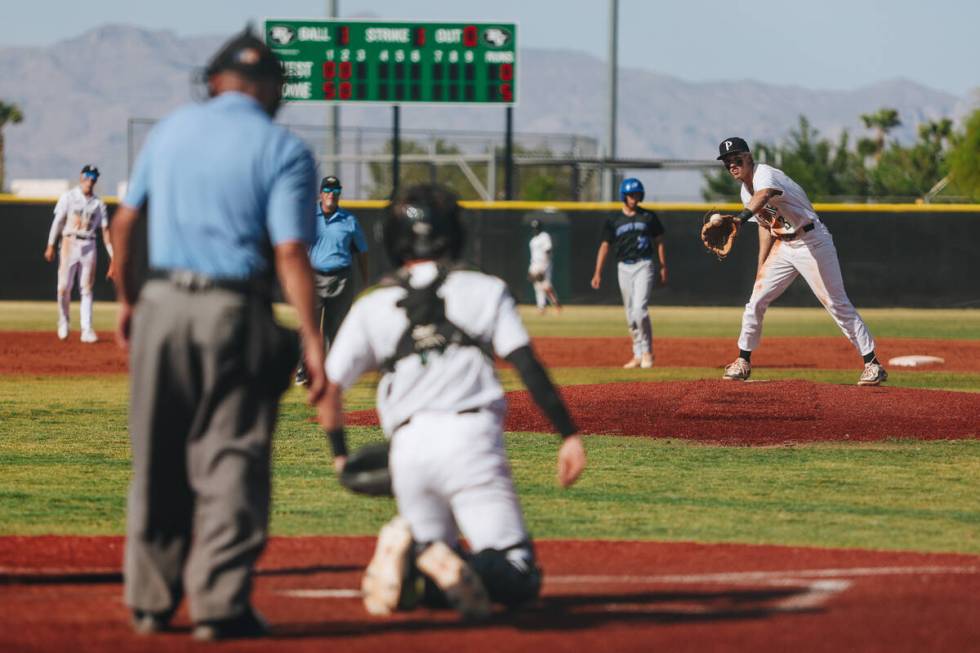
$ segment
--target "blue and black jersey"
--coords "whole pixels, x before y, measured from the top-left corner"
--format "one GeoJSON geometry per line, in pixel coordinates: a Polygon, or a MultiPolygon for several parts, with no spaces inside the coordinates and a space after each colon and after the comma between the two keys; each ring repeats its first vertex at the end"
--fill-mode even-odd
{"type": "Polygon", "coordinates": [[[615,255],[618,262],[633,262],[639,260],[651,259],[653,255],[653,243],[656,238],[664,234],[665,230],[656,214],[638,207],[634,216],[627,216],[619,211],[604,224],[603,239],[615,248],[615,255]]]}

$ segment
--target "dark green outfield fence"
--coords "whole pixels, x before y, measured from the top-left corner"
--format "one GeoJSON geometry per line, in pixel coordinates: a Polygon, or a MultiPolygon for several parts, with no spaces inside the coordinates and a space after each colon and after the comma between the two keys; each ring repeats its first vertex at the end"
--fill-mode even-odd
{"type": "MultiPolygon", "coordinates": [[[[980,205],[817,205],[818,211],[834,236],[848,293],[855,304],[859,307],[980,307],[980,205]]],[[[533,302],[533,292],[526,278],[530,219],[541,218],[555,243],[554,281],[560,300],[570,304],[616,304],[620,302],[613,260],[607,262],[601,290],[594,291],[589,287],[603,223],[616,204],[467,203],[467,258],[488,272],[504,278],[521,302],[533,302]]],[[[755,228],[740,236],[732,255],[722,264],[703,251],[698,234],[706,204],[653,204],[665,226],[670,284],[654,289],[653,304],[739,306],[747,300],[755,274],[757,251],[755,228]]],[[[55,264],[47,264],[42,258],[55,201],[27,201],[7,196],[0,199],[0,300],[54,300],[56,277],[55,264]]],[[[382,203],[351,200],[343,205],[359,217],[369,241],[372,280],[389,269],[381,241],[382,203]]],[[[799,279],[777,303],[784,306],[818,306],[815,297],[799,279]]],[[[96,300],[111,300],[114,296],[111,283],[104,279],[108,260],[100,244],[96,300]]]]}

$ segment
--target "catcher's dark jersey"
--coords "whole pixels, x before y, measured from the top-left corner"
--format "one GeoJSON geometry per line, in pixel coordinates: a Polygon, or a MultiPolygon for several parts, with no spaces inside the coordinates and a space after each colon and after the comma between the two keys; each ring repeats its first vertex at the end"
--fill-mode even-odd
{"type": "Polygon", "coordinates": [[[653,258],[653,240],[659,236],[663,235],[665,231],[658,217],[654,213],[638,207],[634,216],[626,216],[620,210],[604,224],[603,239],[615,247],[615,255],[618,262],[631,262],[636,260],[653,258]]]}

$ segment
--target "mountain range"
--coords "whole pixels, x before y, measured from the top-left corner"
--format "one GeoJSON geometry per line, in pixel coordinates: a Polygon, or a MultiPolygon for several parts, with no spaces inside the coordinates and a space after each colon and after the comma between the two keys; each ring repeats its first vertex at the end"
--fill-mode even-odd
{"type": "MultiPolygon", "coordinates": [[[[180,37],[176,33],[111,23],[46,47],[0,47],[0,99],[20,105],[25,121],[5,128],[8,180],[23,178],[73,179],[84,162],[96,162],[103,171],[102,193],[114,194],[117,182],[128,176],[127,125],[131,118],[158,119],[181,104],[201,95],[202,87],[194,79],[225,36],[180,37]]],[[[691,82],[661,72],[623,66],[619,75],[618,150],[619,156],[685,159],[713,159],[720,139],[737,134],[750,140],[780,141],[804,114],[823,135],[835,136],[845,129],[858,136],[866,133],[858,116],[887,106],[897,109],[904,124],[893,133],[900,140],[913,140],[918,122],[943,117],[962,118],[977,100],[952,95],[900,78],[850,90],[824,90],[772,84],[750,79],[691,82]]],[[[581,52],[526,48],[519,51],[518,104],[513,112],[516,132],[576,134],[600,140],[605,132],[606,62],[581,52]]],[[[401,112],[404,129],[503,131],[504,113],[501,108],[405,106],[401,112]]],[[[654,184],[653,200],[698,200],[699,173],[663,173],[654,184]]],[[[385,106],[353,105],[342,108],[342,126],[388,128],[392,112],[385,106]]],[[[289,124],[320,125],[328,113],[323,106],[291,106],[280,112],[279,121],[289,124]]]]}

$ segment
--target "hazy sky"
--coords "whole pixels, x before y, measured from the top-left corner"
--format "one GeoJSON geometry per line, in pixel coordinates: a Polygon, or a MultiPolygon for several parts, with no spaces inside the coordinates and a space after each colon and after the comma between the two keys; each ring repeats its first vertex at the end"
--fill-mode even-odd
{"type": "MultiPolygon", "coordinates": [[[[822,0],[806,2],[795,0],[620,0],[620,66],[649,69],[689,80],[748,79],[813,88],[847,89],[901,76],[963,97],[980,85],[980,0],[822,0]]],[[[174,31],[181,35],[228,34],[241,28],[248,19],[324,16],[327,0],[168,0],[164,2],[133,0],[37,0],[4,3],[1,46],[47,45],[111,21],[174,31]]],[[[581,50],[606,58],[608,0],[338,0],[340,17],[369,15],[393,19],[495,20],[519,23],[519,44],[523,47],[581,50]]]]}

